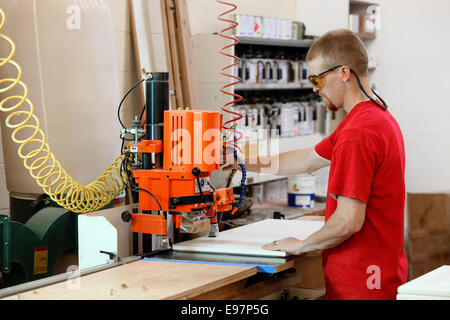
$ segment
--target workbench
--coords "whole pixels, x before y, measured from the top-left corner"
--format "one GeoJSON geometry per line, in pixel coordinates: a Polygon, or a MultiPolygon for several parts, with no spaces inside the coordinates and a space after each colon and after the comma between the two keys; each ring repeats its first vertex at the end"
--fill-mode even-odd
{"type": "MultiPolygon", "coordinates": [[[[219,264],[203,264],[184,262],[179,262],[143,260],[135,261],[105,270],[76,278],[72,278],[52,285],[15,294],[4,299],[13,300],[27,300],[31,299],[60,300],[82,299],[91,300],[100,299],[104,300],[119,299],[123,300],[202,299],[246,299],[251,300],[268,298],[275,299],[280,296],[283,289],[288,288],[298,288],[315,289],[322,293],[324,286],[321,255],[318,251],[306,255],[287,257],[281,262],[277,264],[277,271],[273,274],[258,273],[258,267],[254,266],[219,264]]],[[[324,220],[321,216],[310,217],[306,216],[298,219],[309,220],[324,220]]]]}
{"type": "Polygon", "coordinates": [[[244,213],[241,217],[227,220],[233,223],[233,225],[238,226],[246,225],[252,223],[260,221],[267,219],[273,219],[273,212],[280,212],[284,217],[286,219],[290,220],[299,218],[305,216],[325,216],[325,203],[320,202],[316,202],[315,207],[311,208],[289,207],[287,203],[287,199],[279,199],[265,202],[261,204],[256,204],[252,205],[249,213],[244,213]]]}

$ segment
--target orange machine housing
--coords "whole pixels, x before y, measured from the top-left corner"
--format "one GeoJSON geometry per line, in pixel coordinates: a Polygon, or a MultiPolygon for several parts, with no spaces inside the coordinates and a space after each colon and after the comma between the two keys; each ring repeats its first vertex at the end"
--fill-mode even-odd
{"type": "MultiPolygon", "coordinates": [[[[139,190],[139,209],[145,211],[187,212],[204,209],[214,222],[215,212],[219,209],[226,209],[231,210],[234,199],[232,189],[215,190],[214,195],[211,191],[210,182],[211,172],[220,169],[220,159],[222,148],[221,130],[222,126],[222,116],[220,112],[191,110],[173,110],[164,112],[164,141],[142,141],[138,146],[138,152],[155,153],[163,151],[163,167],[146,170],[135,170],[133,175],[140,188],[150,191],[158,201],[161,208],[150,194],[144,191],[139,190]],[[198,174],[198,178],[193,173],[194,168],[198,174]],[[199,184],[200,183],[202,192],[200,192],[199,184]],[[206,199],[200,202],[199,199],[206,199]]],[[[134,214],[132,228],[134,232],[151,231],[143,233],[165,234],[166,230],[161,223],[164,217],[154,218],[142,217],[146,215],[134,214]]],[[[175,223],[178,228],[181,221],[181,216],[175,216],[175,223]]]]}

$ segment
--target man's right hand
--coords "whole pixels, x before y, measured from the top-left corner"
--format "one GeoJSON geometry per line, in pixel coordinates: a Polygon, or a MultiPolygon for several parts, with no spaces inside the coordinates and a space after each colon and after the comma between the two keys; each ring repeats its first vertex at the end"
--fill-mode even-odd
{"type": "MultiPolygon", "coordinates": [[[[235,158],[233,149],[229,147],[230,148],[223,148],[221,163],[222,164],[223,164],[222,170],[224,171],[231,170],[241,170],[241,168],[236,158],[235,158]]],[[[237,149],[238,157],[242,160],[240,161],[244,161],[244,156],[237,149]]]]}

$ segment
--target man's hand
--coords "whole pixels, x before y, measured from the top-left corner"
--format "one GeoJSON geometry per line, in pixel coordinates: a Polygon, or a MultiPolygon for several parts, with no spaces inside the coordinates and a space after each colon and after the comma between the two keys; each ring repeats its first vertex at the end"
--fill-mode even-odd
{"type": "MultiPolygon", "coordinates": [[[[241,168],[238,163],[238,162],[234,156],[234,152],[232,149],[228,148],[223,148],[221,163],[223,164],[222,170],[225,171],[234,169],[241,170],[241,168]]],[[[238,150],[238,156],[242,159],[241,155],[240,155],[238,150]]]]}
{"type": "Polygon", "coordinates": [[[302,247],[303,241],[293,237],[289,237],[280,240],[274,241],[263,246],[262,249],[266,250],[277,251],[283,251],[291,255],[298,255],[302,253],[302,247]]]}

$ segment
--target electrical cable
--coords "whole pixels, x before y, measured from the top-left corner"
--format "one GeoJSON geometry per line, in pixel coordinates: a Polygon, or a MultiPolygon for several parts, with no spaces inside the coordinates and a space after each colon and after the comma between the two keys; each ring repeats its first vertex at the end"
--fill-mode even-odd
{"type": "Polygon", "coordinates": [[[85,213],[98,210],[111,203],[114,198],[124,189],[124,182],[120,174],[120,165],[123,160],[123,155],[119,156],[95,181],[85,186],[78,183],[64,170],[51,151],[47,143],[45,135],[40,126],[40,121],[34,113],[34,105],[28,98],[28,87],[21,81],[22,75],[22,70],[18,63],[13,60],[16,50],[16,46],[13,40],[1,32],[4,28],[6,21],[5,12],[0,8],[0,39],[9,43],[11,52],[7,58],[0,58],[0,68],[7,66],[14,67],[17,72],[17,77],[0,79],[0,94],[7,96],[0,101],[0,111],[10,113],[5,120],[7,127],[13,129],[11,137],[14,142],[19,145],[18,156],[22,159],[25,167],[36,182],[51,199],[60,206],[75,213],[85,213]],[[26,138],[19,139],[18,134],[31,129],[32,133],[26,138]],[[9,91],[22,87],[23,93],[14,95],[9,91]]]}
{"type": "Polygon", "coordinates": [[[140,119],[141,121],[146,108],[146,105],[143,106],[145,107],[143,107],[141,112],[139,120],[140,119]]]}
{"type": "Polygon", "coordinates": [[[359,88],[367,98],[373,102],[373,103],[379,107],[384,111],[385,111],[389,108],[388,107],[383,99],[372,89],[371,90],[375,95],[383,104],[384,106],[381,105],[377,102],[371,97],[367,94],[363,87],[357,74],[352,69],[351,71],[355,76],[357,80],[359,87],[359,88]]]}
{"type": "Polygon", "coordinates": [[[123,129],[127,129],[126,128],[121,120],[120,115],[120,111],[123,104],[126,99],[131,92],[136,88],[144,81],[147,79],[145,78],[143,78],[132,87],[125,95],[122,99],[119,105],[117,113],[118,119],[123,129]]]}
{"type": "MultiPolygon", "coordinates": [[[[121,149],[120,149],[121,154],[123,154],[124,141],[135,141],[132,139],[127,139],[121,135],[120,138],[122,141],[121,149]]],[[[141,120],[145,110],[146,105],[143,106],[145,107],[143,107],[141,112],[140,117],[139,119],[141,120]]],[[[120,113],[120,105],[119,107],[119,115],[120,113]]],[[[121,121],[120,116],[119,117],[119,121],[121,121]]],[[[140,140],[142,137],[139,138],[139,139],[140,140]]]]}
{"type": "MultiPolygon", "coordinates": [[[[149,194],[157,203],[160,209],[160,211],[163,211],[162,207],[160,203],[154,195],[149,191],[145,189],[138,187],[133,187],[133,184],[131,180],[131,175],[127,173],[128,181],[129,179],[130,186],[129,187],[123,179],[124,185],[124,186],[132,191],[136,192],[143,191],[149,194]]],[[[132,154],[129,152],[127,152],[124,157],[121,164],[120,169],[120,175],[123,180],[122,169],[128,168],[128,157],[132,154]]]]}

